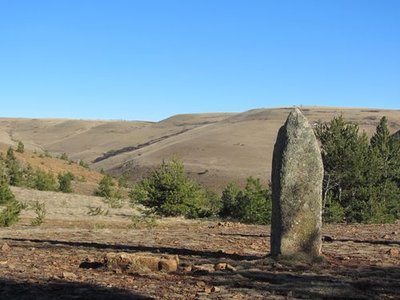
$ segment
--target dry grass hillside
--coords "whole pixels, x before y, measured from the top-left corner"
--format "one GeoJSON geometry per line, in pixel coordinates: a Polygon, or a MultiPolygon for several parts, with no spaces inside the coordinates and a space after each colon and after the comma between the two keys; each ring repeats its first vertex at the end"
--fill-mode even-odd
{"type": "MultiPolygon", "coordinates": [[[[39,169],[43,171],[52,173],[55,177],[59,174],[70,172],[75,176],[76,180],[73,181],[74,189],[75,193],[87,195],[92,195],[103,175],[94,170],[90,170],[81,166],[76,163],[42,154],[35,151],[25,150],[24,153],[19,153],[14,150],[14,154],[23,167],[31,166],[35,170],[39,169]]],[[[5,157],[9,145],[4,144],[0,144],[0,155],[5,157]]]]}
{"type": "MultiPolygon", "coordinates": [[[[190,175],[200,182],[217,190],[224,186],[231,180],[242,184],[249,175],[269,180],[272,157],[272,151],[278,129],[284,122],[291,108],[278,108],[274,109],[258,109],[240,113],[227,113],[178,115],[159,122],[117,121],[56,120],[42,119],[0,119],[0,143],[13,144],[22,139],[27,148],[47,150],[53,153],[66,152],[71,159],[82,159],[91,163],[92,168],[99,170],[103,169],[116,175],[127,173],[134,179],[139,179],[158,165],[163,159],[175,156],[182,159],[190,175]]],[[[303,111],[311,123],[330,120],[335,116],[342,115],[346,120],[358,123],[362,129],[371,135],[382,116],[388,116],[390,129],[394,133],[400,130],[400,110],[392,110],[310,107],[302,107],[303,111]]]]}

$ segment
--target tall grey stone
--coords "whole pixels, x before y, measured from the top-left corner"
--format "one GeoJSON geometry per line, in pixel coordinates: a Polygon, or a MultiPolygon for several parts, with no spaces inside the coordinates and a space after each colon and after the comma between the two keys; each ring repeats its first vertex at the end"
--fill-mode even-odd
{"type": "Polygon", "coordinates": [[[271,255],[276,256],[280,255],[291,256],[299,254],[317,258],[321,253],[322,196],[323,164],[320,149],[312,128],[305,117],[296,107],[289,115],[284,125],[280,128],[274,148],[272,167],[272,190],[273,198],[271,232],[271,255]]]}

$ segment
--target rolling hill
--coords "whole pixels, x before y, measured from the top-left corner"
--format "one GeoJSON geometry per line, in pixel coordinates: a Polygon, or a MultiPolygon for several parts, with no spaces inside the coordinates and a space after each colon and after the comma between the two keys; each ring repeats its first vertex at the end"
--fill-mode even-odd
{"type": "MultiPolygon", "coordinates": [[[[140,179],[159,164],[162,160],[175,156],[182,159],[189,174],[201,183],[220,191],[230,180],[242,184],[247,176],[261,177],[265,182],[269,180],[272,157],[272,151],[278,129],[284,122],[291,108],[277,108],[275,109],[256,109],[241,113],[218,113],[177,115],[158,122],[130,121],[74,120],[62,119],[34,119],[0,118],[0,142],[7,145],[16,145],[17,141],[23,141],[27,149],[39,151],[46,150],[57,155],[64,152],[73,160],[82,159],[90,164],[92,168],[98,170],[102,169],[115,175],[127,174],[134,180],[140,179]]],[[[358,123],[361,129],[371,135],[382,116],[388,116],[391,133],[400,131],[400,110],[390,110],[347,108],[301,107],[302,110],[311,123],[329,121],[335,116],[342,115],[346,120],[358,123]]]]}

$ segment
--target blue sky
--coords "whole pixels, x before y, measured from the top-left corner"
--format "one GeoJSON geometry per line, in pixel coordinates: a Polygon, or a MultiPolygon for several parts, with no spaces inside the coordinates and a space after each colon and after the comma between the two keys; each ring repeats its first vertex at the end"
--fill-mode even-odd
{"type": "Polygon", "coordinates": [[[157,120],[179,113],[244,111],[252,108],[306,105],[400,108],[400,0],[294,0],[290,1],[220,0],[140,0],[18,1],[0,0],[0,117],[59,117],[96,119],[157,120]]]}

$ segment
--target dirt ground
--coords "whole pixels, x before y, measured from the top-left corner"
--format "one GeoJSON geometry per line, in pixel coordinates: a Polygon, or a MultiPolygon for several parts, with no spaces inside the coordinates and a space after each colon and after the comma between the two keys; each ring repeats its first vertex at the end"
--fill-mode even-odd
{"type": "Polygon", "coordinates": [[[292,299],[298,298],[337,299],[400,299],[400,225],[344,225],[324,226],[323,261],[315,264],[285,261],[277,262],[266,256],[269,251],[269,227],[210,221],[189,221],[181,219],[163,219],[155,228],[144,227],[129,228],[129,221],[111,219],[98,221],[86,218],[86,220],[49,219],[40,227],[29,226],[29,219],[25,219],[17,226],[0,230],[0,299],[292,299]],[[102,262],[106,252],[146,252],[154,254],[173,254],[179,256],[180,262],[178,271],[173,273],[153,272],[139,272],[132,274],[111,271],[105,268],[102,262]],[[230,269],[216,271],[211,267],[220,262],[228,263],[230,269]],[[201,266],[200,270],[192,271],[190,266],[201,266]]]}

